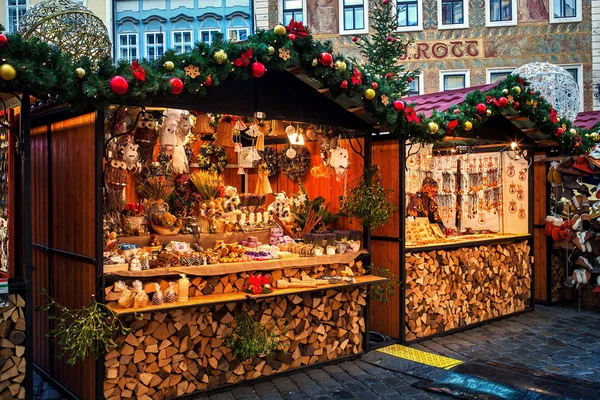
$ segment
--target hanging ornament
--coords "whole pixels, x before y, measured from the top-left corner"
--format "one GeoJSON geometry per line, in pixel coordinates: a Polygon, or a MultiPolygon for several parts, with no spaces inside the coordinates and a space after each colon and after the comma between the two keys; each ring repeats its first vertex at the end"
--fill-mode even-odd
{"type": "Polygon", "coordinates": [[[392,73],[388,72],[386,75],[386,77],[387,79],[391,79],[393,77],[392,73]]]}
{"type": "Polygon", "coordinates": [[[167,71],[173,71],[175,67],[174,63],[171,61],[167,61],[163,64],[163,68],[167,71]]]}
{"type": "Polygon", "coordinates": [[[414,80],[412,79],[414,78],[410,77],[408,78],[407,79],[408,83],[410,83],[414,80]]]}
{"type": "Polygon", "coordinates": [[[340,71],[340,72],[344,72],[347,70],[347,66],[345,62],[341,61],[336,61],[334,65],[336,67],[334,68],[340,71]]]}
{"type": "Polygon", "coordinates": [[[259,62],[253,62],[251,66],[251,73],[253,77],[258,78],[262,77],[265,74],[266,70],[265,65],[259,62]]]}
{"type": "Polygon", "coordinates": [[[184,85],[182,81],[178,78],[172,78],[168,80],[171,86],[170,89],[170,93],[174,95],[177,95],[182,93],[184,89],[184,85]]]}
{"type": "Polygon", "coordinates": [[[453,120],[448,122],[447,127],[446,133],[447,135],[451,135],[453,130],[458,126],[458,120],[453,120]]]}
{"type": "Polygon", "coordinates": [[[505,95],[509,94],[508,93],[508,89],[503,89],[502,93],[505,95]]]}
{"type": "Polygon", "coordinates": [[[360,71],[355,67],[353,69],[353,74],[351,78],[352,84],[353,85],[363,84],[362,83],[362,75],[360,71]]]}
{"type": "Polygon", "coordinates": [[[516,109],[518,109],[520,105],[520,103],[518,102],[514,102],[513,107],[516,109]]]}
{"type": "Polygon", "coordinates": [[[75,72],[76,76],[80,79],[82,79],[86,76],[86,72],[83,68],[79,67],[80,68],[76,68],[75,72]]]}
{"type": "Polygon", "coordinates": [[[383,105],[387,106],[389,104],[389,100],[388,96],[384,94],[384,95],[381,96],[381,101],[383,105]]]}
{"type": "Polygon", "coordinates": [[[529,106],[533,105],[533,100],[531,99],[527,99],[526,102],[527,105],[529,106]]]}
{"type": "Polygon", "coordinates": [[[577,132],[576,129],[572,128],[571,127],[570,131],[569,131],[571,135],[576,135],[577,132]]]}
{"type": "Polygon", "coordinates": [[[193,79],[194,79],[200,75],[199,69],[200,68],[191,64],[184,68],[186,75],[193,79]]]}
{"type": "Polygon", "coordinates": [[[236,142],[234,146],[234,152],[236,152],[237,153],[242,152],[242,144],[238,142],[236,142]]]}
{"type": "Polygon", "coordinates": [[[314,67],[315,66],[317,66],[318,62],[318,61],[315,57],[312,61],[311,65],[314,67]]]}
{"type": "Polygon", "coordinates": [[[478,114],[484,114],[486,112],[487,108],[483,103],[480,103],[476,105],[476,110],[478,114]]]}
{"type": "Polygon", "coordinates": [[[0,47],[4,47],[8,42],[8,39],[6,35],[4,34],[0,34],[0,47]]]}
{"type": "Polygon", "coordinates": [[[464,127],[465,131],[469,131],[471,130],[473,126],[471,122],[470,121],[466,121],[464,124],[464,127]]]}
{"type": "Polygon", "coordinates": [[[211,76],[209,75],[206,79],[204,83],[207,86],[212,86],[213,82],[213,80],[211,76]]]}
{"type": "Polygon", "coordinates": [[[292,33],[290,33],[289,35],[288,33],[288,37],[293,43],[296,39],[296,35],[292,33]]]}
{"type": "Polygon", "coordinates": [[[374,98],[376,94],[375,90],[368,88],[364,93],[365,98],[369,100],[372,100],[374,98]]]}
{"type": "Polygon", "coordinates": [[[393,103],[393,105],[394,109],[398,112],[400,112],[404,111],[405,107],[405,105],[403,101],[399,100],[395,100],[393,103]]]}
{"type": "Polygon", "coordinates": [[[283,48],[279,48],[279,57],[285,61],[292,57],[290,55],[290,50],[288,49],[283,48]]]}
{"type": "Polygon", "coordinates": [[[323,66],[330,66],[333,62],[333,58],[331,54],[327,52],[323,52],[320,54],[319,61],[323,66]]]}
{"type": "Polygon", "coordinates": [[[213,56],[213,58],[217,64],[221,65],[222,64],[226,61],[228,57],[225,51],[221,49],[221,50],[216,51],[213,56]]]}
{"type": "Polygon", "coordinates": [[[237,174],[240,175],[245,175],[246,173],[243,166],[240,165],[238,168],[237,174]]]}
{"type": "Polygon", "coordinates": [[[251,148],[248,154],[245,158],[245,160],[253,162],[254,161],[262,160],[261,159],[261,157],[256,148],[252,147],[251,148]]]}
{"type": "Polygon", "coordinates": [[[557,130],[555,136],[559,137],[563,135],[564,131],[562,128],[557,128],[557,130]]]}
{"type": "Polygon", "coordinates": [[[453,110],[453,114],[456,115],[458,115],[460,113],[460,109],[457,108],[453,110]]]}
{"type": "Polygon", "coordinates": [[[290,159],[292,159],[296,157],[297,153],[295,149],[291,148],[289,148],[286,152],[286,157],[290,159]]]}
{"type": "Polygon", "coordinates": [[[133,60],[132,65],[131,63],[131,68],[134,78],[141,81],[145,81],[145,75],[146,75],[145,71],[141,65],[139,64],[137,60],[133,60]]]}
{"type": "Polygon", "coordinates": [[[388,42],[392,42],[393,38],[391,36],[387,36],[386,41],[388,42]]]}
{"type": "MultiPolygon", "coordinates": [[[[128,83],[127,81],[124,77],[120,76],[115,76],[109,82],[111,90],[116,94],[118,95],[122,95],[126,93],[128,89],[128,83]]],[[[0,67],[0,77],[2,77],[2,68],[8,64],[4,64],[4,65],[0,67]]]]}
{"type": "Polygon", "coordinates": [[[340,84],[340,87],[343,89],[347,88],[348,84],[347,80],[343,80],[340,84]]]}
{"type": "Polygon", "coordinates": [[[372,82],[371,86],[372,86],[373,89],[377,90],[379,87],[377,82],[372,82]]]}
{"type": "Polygon", "coordinates": [[[428,124],[428,128],[430,132],[430,134],[434,134],[438,132],[439,128],[438,124],[434,122],[429,122],[428,124]]]}
{"type": "Polygon", "coordinates": [[[486,109],[486,116],[488,116],[488,117],[492,115],[492,111],[488,109],[487,111],[486,109]]]}
{"type": "Polygon", "coordinates": [[[352,36],[352,42],[356,42],[355,43],[358,41],[358,37],[354,36],[353,38],[352,36]]]}
{"type": "Polygon", "coordinates": [[[280,36],[282,36],[286,34],[286,28],[282,25],[277,25],[274,29],[274,33],[280,36]]]}
{"type": "Polygon", "coordinates": [[[518,96],[521,92],[521,88],[519,86],[515,86],[514,88],[513,86],[513,90],[518,96]]]}
{"type": "Polygon", "coordinates": [[[273,55],[275,51],[274,47],[272,46],[268,46],[268,53],[269,55],[273,55]]]}
{"type": "Polygon", "coordinates": [[[506,107],[508,103],[508,99],[505,97],[500,97],[498,100],[498,105],[501,107],[506,107]]]}

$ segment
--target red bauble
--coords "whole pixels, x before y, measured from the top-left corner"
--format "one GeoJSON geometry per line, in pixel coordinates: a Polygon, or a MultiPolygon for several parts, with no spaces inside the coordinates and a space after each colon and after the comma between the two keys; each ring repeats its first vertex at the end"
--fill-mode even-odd
{"type": "Polygon", "coordinates": [[[394,109],[398,112],[400,112],[404,111],[405,107],[405,105],[403,101],[399,100],[395,100],[393,103],[393,105],[394,109]]]}
{"type": "Polygon", "coordinates": [[[530,91],[530,95],[534,95],[536,93],[534,91],[530,91]]]}
{"type": "Polygon", "coordinates": [[[378,87],[379,87],[377,82],[373,82],[371,85],[373,89],[378,89],[378,87]]]}
{"type": "Polygon", "coordinates": [[[561,128],[558,128],[556,134],[556,136],[562,136],[564,132],[565,131],[561,128]]]}
{"type": "Polygon", "coordinates": [[[414,78],[410,77],[406,79],[408,80],[407,81],[410,83],[414,80],[412,79],[414,78]]]}
{"type": "Polygon", "coordinates": [[[506,97],[501,97],[498,99],[498,103],[500,107],[506,107],[508,103],[508,101],[506,97]]]}
{"type": "Polygon", "coordinates": [[[290,33],[288,36],[288,37],[291,41],[295,41],[296,37],[294,34],[290,33]]]}
{"type": "Polygon", "coordinates": [[[0,34],[0,47],[3,47],[8,43],[8,39],[6,35],[2,34],[0,34]]]}
{"type": "Polygon", "coordinates": [[[383,4],[386,5],[389,3],[389,0],[383,0],[383,4]]]}
{"type": "Polygon", "coordinates": [[[461,112],[460,111],[459,109],[454,109],[453,113],[455,114],[453,115],[457,115],[461,112]]]}
{"type": "Polygon", "coordinates": [[[324,66],[330,66],[333,62],[333,58],[331,54],[326,52],[324,52],[320,54],[320,57],[319,62],[324,66]]]}
{"type": "Polygon", "coordinates": [[[126,93],[128,89],[128,85],[129,86],[127,81],[124,77],[120,76],[114,76],[110,81],[110,87],[113,92],[118,95],[122,95],[126,93]]]}
{"type": "Polygon", "coordinates": [[[177,95],[183,92],[184,88],[184,85],[182,81],[178,78],[172,78],[168,80],[171,86],[170,93],[174,95],[177,95]]]}
{"type": "Polygon", "coordinates": [[[204,83],[207,86],[212,86],[213,82],[213,80],[211,76],[208,76],[204,83]]]}
{"type": "Polygon", "coordinates": [[[251,73],[253,77],[258,78],[262,77],[265,73],[266,72],[266,68],[263,63],[258,62],[254,62],[251,66],[251,73]]]}
{"type": "Polygon", "coordinates": [[[519,102],[515,102],[513,106],[516,110],[520,105],[519,102]]]}
{"type": "Polygon", "coordinates": [[[359,41],[358,40],[358,37],[354,36],[353,38],[352,36],[352,41],[355,42],[359,41]]]}
{"type": "Polygon", "coordinates": [[[389,36],[385,39],[389,42],[390,42],[394,39],[390,36],[389,36]]]}
{"type": "Polygon", "coordinates": [[[392,73],[387,72],[389,73],[386,74],[386,78],[389,79],[393,77],[392,73]]]}
{"type": "Polygon", "coordinates": [[[347,88],[348,84],[348,81],[347,80],[343,80],[340,84],[340,87],[343,89],[347,88]]]}
{"type": "Polygon", "coordinates": [[[485,113],[487,109],[485,105],[482,103],[480,103],[476,105],[476,110],[478,114],[483,114],[485,113]]]}

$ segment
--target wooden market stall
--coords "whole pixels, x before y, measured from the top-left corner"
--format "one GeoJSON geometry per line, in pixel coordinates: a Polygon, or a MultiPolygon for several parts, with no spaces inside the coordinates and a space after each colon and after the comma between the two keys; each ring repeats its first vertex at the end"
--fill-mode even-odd
{"type": "MultiPolygon", "coordinates": [[[[322,124],[341,127],[346,133],[337,146],[346,149],[350,167],[344,177],[349,182],[361,175],[363,165],[370,165],[372,123],[347,110],[357,105],[343,95],[335,101],[319,91],[320,87],[297,69],[291,71],[268,71],[260,80],[228,81],[209,89],[204,97],[182,95],[171,99],[156,98],[147,104],[114,105],[107,109],[73,116],[64,108],[42,110],[33,118],[31,130],[33,223],[34,294],[47,287],[50,296],[69,309],[84,306],[93,294],[108,305],[132,332],[114,339],[120,345],[96,362],[90,358],[71,367],[64,358],[56,358],[59,349],[43,335],[54,326],[46,313],[39,312],[34,315],[35,359],[43,374],[79,398],[174,397],[272,375],[293,369],[357,356],[368,349],[369,313],[368,286],[386,280],[367,273],[369,254],[357,248],[327,255],[299,257],[297,245],[288,240],[278,258],[253,262],[241,255],[234,261],[223,255],[239,253],[242,245],[264,249],[282,237],[276,224],[264,223],[249,231],[220,228],[204,230],[201,224],[190,225],[178,234],[154,227],[161,235],[128,231],[125,223],[117,223],[105,212],[111,197],[106,191],[111,162],[117,159],[112,144],[129,136],[115,131],[115,117],[123,110],[130,137],[149,112],[168,115],[173,110],[212,112],[251,116],[260,111],[276,121],[294,121],[293,127],[322,124]],[[247,312],[273,333],[280,344],[271,355],[253,358],[251,364],[237,358],[227,343],[236,317],[247,312]],[[155,251],[158,244],[199,245],[204,250],[185,265],[149,258],[153,268],[140,270],[130,265],[112,261],[133,248],[155,251]],[[268,275],[274,287],[273,293],[246,293],[252,273],[268,275]],[[189,276],[188,300],[172,301],[167,293],[183,272],[189,276]],[[144,304],[121,302],[125,291],[133,290],[135,280],[141,281],[144,304]],[[316,107],[309,109],[277,101],[291,91],[316,107]],[[118,233],[119,250],[108,254],[113,231],[118,233]],[[158,288],[164,295],[161,301],[156,300],[158,288]],[[330,282],[322,278],[339,276],[330,282]]],[[[344,180],[337,182],[335,174],[318,178],[309,172],[303,184],[309,197],[324,196],[335,214],[339,209],[338,196],[344,194],[344,180]]],[[[246,175],[238,175],[238,155],[233,148],[226,148],[225,184],[237,189],[238,193],[253,192],[260,178],[255,169],[246,168],[246,175]]],[[[270,180],[273,192],[298,193],[299,185],[281,173],[270,180]]],[[[127,203],[138,203],[141,199],[135,189],[139,172],[131,170],[123,183],[127,203]]],[[[265,145],[278,151],[292,148],[301,153],[301,146],[290,146],[288,136],[264,136],[265,145]]],[[[195,157],[189,165],[191,174],[200,169],[195,159],[203,144],[211,144],[207,134],[193,129],[199,139],[191,146],[195,157]]],[[[306,137],[311,166],[322,164],[319,143],[306,137]]],[[[339,220],[337,229],[353,229],[347,221],[339,220]]],[[[252,138],[242,134],[244,146],[252,147],[252,138]]],[[[368,250],[369,239],[361,233],[362,248],[368,250]]],[[[44,296],[35,295],[35,305],[44,304],[44,296]]],[[[248,218],[259,218],[258,206],[248,218]]],[[[264,207],[276,199],[270,194],[264,207]]],[[[158,149],[158,133],[153,144],[158,149]]]]}

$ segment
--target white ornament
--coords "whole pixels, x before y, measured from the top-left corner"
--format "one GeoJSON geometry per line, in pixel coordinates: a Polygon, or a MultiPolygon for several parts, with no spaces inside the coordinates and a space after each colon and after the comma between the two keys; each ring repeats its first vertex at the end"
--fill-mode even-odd
{"type": "Polygon", "coordinates": [[[330,150],[329,165],[335,169],[338,178],[340,178],[346,171],[348,167],[348,150],[343,148],[338,148],[330,150]]]}
{"type": "Polygon", "coordinates": [[[286,151],[286,156],[291,159],[295,158],[297,154],[296,150],[292,148],[291,148],[286,151]]]}
{"type": "Polygon", "coordinates": [[[296,130],[292,125],[288,125],[285,129],[285,133],[289,136],[289,135],[296,134],[296,130]]]}
{"type": "Polygon", "coordinates": [[[257,148],[252,147],[249,152],[247,156],[246,155],[245,160],[250,161],[256,161],[261,160],[261,157],[256,149],[257,148]]]}
{"type": "Polygon", "coordinates": [[[138,165],[138,145],[132,142],[127,142],[120,148],[123,154],[123,158],[127,165],[127,170],[131,170],[135,169],[138,165]]]}
{"type": "Polygon", "coordinates": [[[262,134],[258,125],[259,124],[254,123],[246,132],[247,135],[251,137],[257,137],[262,134]]]}
{"type": "Polygon", "coordinates": [[[514,70],[512,74],[517,75],[525,79],[530,83],[533,90],[539,91],[544,98],[548,101],[561,117],[573,121],[579,112],[581,101],[580,91],[577,83],[570,73],[563,68],[553,64],[538,62],[533,62],[522,66],[514,70]]]}

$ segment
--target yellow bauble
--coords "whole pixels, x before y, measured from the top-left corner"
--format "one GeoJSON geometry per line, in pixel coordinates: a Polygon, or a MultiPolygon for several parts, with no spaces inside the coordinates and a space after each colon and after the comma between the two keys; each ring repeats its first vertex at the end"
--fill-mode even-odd
{"type": "Polygon", "coordinates": [[[519,86],[515,86],[514,88],[513,86],[513,90],[518,96],[521,92],[521,88],[519,86]]]}
{"type": "Polygon", "coordinates": [[[16,76],[16,71],[11,65],[7,64],[4,64],[0,66],[0,78],[1,78],[8,81],[13,80],[16,76]]]}
{"type": "Polygon", "coordinates": [[[213,56],[213,58],[217,64],[223,64],[227,59],[228,58],[227,55],[224,50],[218,50],[213,56]]]}
{"type": "Polygon", "coordinates": [[[508,93],[508,89],[504,89],[503,92],[504,95],[507,95],[508,93]]]}
{"type": "Polygon", "coordinates": [[[173,71],[175,67],[173,62],[171,61],[167,61],[163,64],[163,68],[168,71],[173,71]]]}
{"type": "Polygon", "coordinates": [[[364,94],[365,98],[369,100],[372,100],[374,98],[376,94],[374,90],[372,89],[367,89],[364,94]]]}
{"type": "Polygon", "coordinates": [[[429,122],[428,124],[428,128],[431,134],[434,134],[438,132],[439,127],[438,127],[437,123],[433,122],[429,122]]]}
{"type": "Polygon", "coordinates": [[[470,121],[466,121],[464,124],[464,128],[466,131],[470,131],[471,130],[473,126],[471,122],[470,121]]]}
{"type": "Polygon", "coordinates": [[[571,127],[570,132],[572,135],[576,135],[577,132],[576,129],[572,128],[571,127]]]}
{"type": "Polygon", "coordinates": [[[336,61],[334,65],[336,69],[340,71],[340,72],[344,72],[347,70],[347,66],[345,62],[341,61],[336,61]]]}
{"type": "Polygon", "coordinates": [[[492,111],[488,109],[487,111],[486,109],[486,114],[487,116],[491,116],[492,112],[492,111]]]}
{"type": "Polygon", "coordinates": [[[286,34],[286,28],[282,25],[277,25],[274,29],[274,33],[278,35],[282,36],[286,34]]]}
{"type": "Polygon", "coordinates": [[[81,79],[85,77],[86,73],[86,72],[83,68],[79,67],[80,68],[76,68],[75,72],[77,77],[81,79]]]}
{"type": "Polygon", "coordinates": [[[317,66],[318,62],[318,61],[315,57],[312,61],[312,66],[317,66]]]}
{"type": "Polygon", "coordinates": [[[269,55],[273,55],[275,50],[273,46],[269,46],[268,49],[268,53],[269,55]]]}
{"type": "Polygon", "coordinates": [[[533,100],[531,99],[527,99],[526,102],[527,105],[529,106],[533,105],[533,100]]]}

